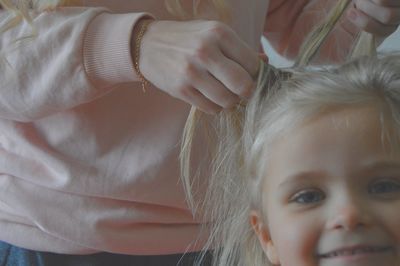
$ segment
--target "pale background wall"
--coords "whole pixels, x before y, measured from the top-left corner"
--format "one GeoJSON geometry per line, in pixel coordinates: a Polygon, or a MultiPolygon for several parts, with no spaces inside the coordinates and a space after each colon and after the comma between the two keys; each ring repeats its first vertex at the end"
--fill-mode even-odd
{"type": "MultiPolygon", "coordinates": [[[[269,58],[271,64],[278,67],[286,67],[291,66],[291,62],[280,56],[275,52],[267,42],[264,38],[263,40],[263,45],[269,58]]],[[[400,51],[400,27],[398,30],[386,39],[384,43],[382,43],[378,49],[380,51],[400,51]]]]}

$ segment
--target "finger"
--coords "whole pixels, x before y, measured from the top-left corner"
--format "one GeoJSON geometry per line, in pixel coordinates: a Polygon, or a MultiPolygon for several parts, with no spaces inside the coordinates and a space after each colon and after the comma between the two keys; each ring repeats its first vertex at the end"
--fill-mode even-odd
{"type": "Polygon", "coordinates": [[[216,34],[220,48],[226,56],[240,65],[252,76],[256,76],[258,68],[258,53],[254,52],[244,41],[240,39],[238,35],[231,29],[227,26],[221,23],[217,23],[214,28],[214,31],[216,34]]]}
{"type": "Polygon", "coordinates": [[[362,11],[358,13],[363,13],[371,18],[384,25],[398,25],[400,22],[400,7],[396,7],[388,6],[381,5],[371,0],[355,0],[355,4],[356,8],[355,10],[362,11]]]}
{"type": "Polygon", "coordinates": [[[237,104],[241,99],[222,84],[222,83],[209,73],[204,71],[199,70],[197,74],[192,79],[192,85],[200,92],[206,97],[213,102],[223,108],[230,108],[237,104]]]}
{"type": "Polygon", "coordinates": [[[188,87],[190,88],[185,88],[182,92],[179,98],[184,101],[192,105],[202,111],[209,114],[215,114],[221,111],[222,109],[221,107],[211,101],[207,98],[200,92],[194,88],[192,87],[188,87]]]}
{"type": "MultiPolygon", "coordinates": [[[[245,69],[240,65],[228,58],[220,52],[216,52],[215,56],[211,57],[208,65],[206,66],[210,74],[214,76],[218,80],[227,88],[232,92],[242,98],[249,98],[252,94],[255,88],[255,84],[253,79],[245,69]]],[[[256,62],[259,63],[259,61],[256,62]]]]}
{"type": "Polygon", "coordinates": [[[348,13],[348,17],[352,22],[354,24],[359,28],[364,31],[371,33],[377,36],[387,36],[393,33],[397,29],[397,25],[387,25],[383,24],[367,15],[361,11],[355,9],[351,9],[348,13]]]}

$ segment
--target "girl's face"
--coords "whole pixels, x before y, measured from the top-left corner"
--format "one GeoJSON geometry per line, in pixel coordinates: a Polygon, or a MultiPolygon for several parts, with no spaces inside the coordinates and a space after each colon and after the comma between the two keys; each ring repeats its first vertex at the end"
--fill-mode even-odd
{"type": "Polygon", "coordinates": [[[256,211],[251,213],[251,221],[262,246],[268,257],[274,264],[286,266],[312,266],[316,265],[327,266],[393,266],[400,265],[400,153],[395,149],[389,150],[390,144],[382,145],[383,136],[379,120],[379,114],[374,108],[359,108],[338,110],[322,115],[303,125],[276,140],[269,151],[271,155],[262,189],[263,193],[262,201],[263,211],[267,217],[256,211]]]}

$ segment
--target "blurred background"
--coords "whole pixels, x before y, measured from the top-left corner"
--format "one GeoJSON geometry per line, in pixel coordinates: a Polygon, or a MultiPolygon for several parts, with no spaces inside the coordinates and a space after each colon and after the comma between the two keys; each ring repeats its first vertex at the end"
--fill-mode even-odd
{"type": "MultiPolygon", "coordinates": [[[[267,55],[268,55],[270,63],[275,66],[278,67],[288,67],[292,65],[292,62],[287,60],[276,53],[266,40],[267,39],[263,39],[262,42],[267,55]]],[[[383,43],[378,47],[378,51],[400,51],[400,27],[398,30],[386,39],[384,43],[383,43]]]]}

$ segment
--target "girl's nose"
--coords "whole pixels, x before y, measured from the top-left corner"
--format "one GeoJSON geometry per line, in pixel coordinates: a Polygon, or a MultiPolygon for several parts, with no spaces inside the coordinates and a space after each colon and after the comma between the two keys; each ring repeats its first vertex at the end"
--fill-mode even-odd
{"type": "Polygon", "coordinates": [[[330,215],[330,219],[327,225],[329,229],[337,229],[350,230],[348,231],[359,229],[363,227],[366,227],[370,225],[371,221],[369,213],[367,206],[363,206],[364,203],[360,202],[358,203],[354,201],[349,200],[339,205],[335,206],[330,215]]]}

